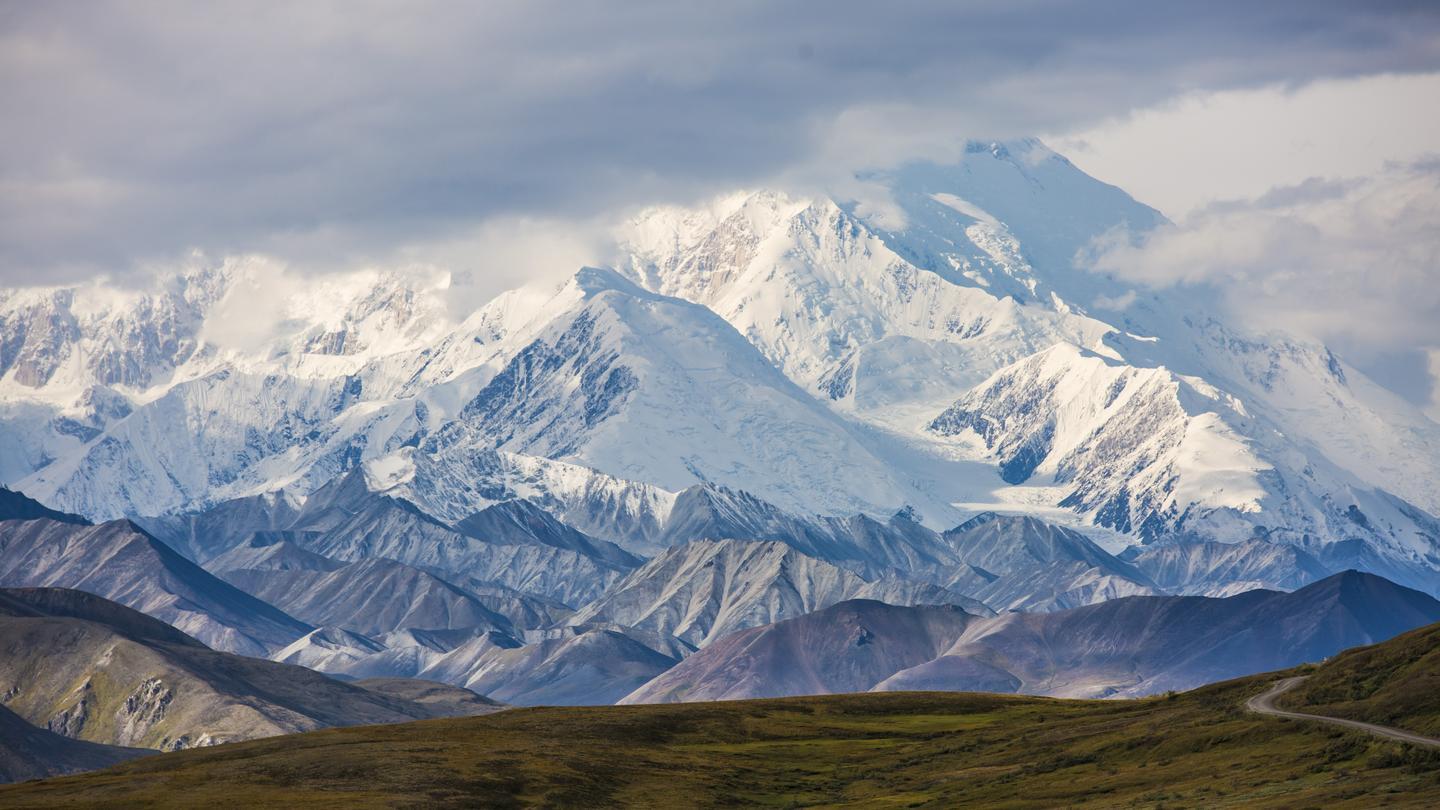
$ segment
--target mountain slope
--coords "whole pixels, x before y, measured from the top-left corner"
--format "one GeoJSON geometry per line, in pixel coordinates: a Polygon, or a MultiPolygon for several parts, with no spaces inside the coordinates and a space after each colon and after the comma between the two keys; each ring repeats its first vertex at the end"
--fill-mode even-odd
{"type": "Polygon", "coordinates": [[[953,609],[946,636],[937,637],[929,624],[936,608],[910,608],[852,601],[797,618],[735,633],[718,640],[626,698],[626,702],[683,701],[841,691],[998,691],[1085,698],[1147,695],[1322,659],[1349,647],[1381,640],[1440,618],[1440,601],[1371,575],[1347,571],[1292,593],[1252,591],[1228,598],[1182,597],[1128,597],[1058,612],[975,617],[953,609]],[[884,671],[908,655],[910,661],[884,671]],[[904,650],[905,656],[889,655],[891,649],[904,650]]]}
{"type": "Polygon", "coordinates": [[[322,482],[350,464],[351,455],[379,454],[402,443],[424,416],[416,408],[375,409],[361,399],[390,396],[403,369],[388,367],[382,358],[423,349],[440,340],[455,325],[446,313],[444,276],[363,272],[305,278],[260,259],[244,258],[186,269],[146,289],[120,290],[102,284],[0,293],[0,331],[7,349],[0,358],[0,443],[9,481],[29,475],[25,490],[66,509],[101,518],[178,509],[277,489],[275,478],[296,479],[318,466],[322,482]],[[269,325],[245,308],[257,290],[282,288],[283,316],[269,325]]]}
{"type": "Polygon", "coordinates": [[[946,584],[952,589],[972,596],[997,610],[1044,611],[1063,609],[1125,596],[1156,594],[1156,585],[1136,567],[1113,556],[1080,533],[1023,516],[1008,516],[984,513],[941,535],[961,563],[946,584]]]}
{"type": "Polygon", "coordinates": [[[400,721],[427,717],[427,712],[417,705],[376,695],[301,668],[214,651],[160,623],[122,606],[81,592],[59,589],[6,589],[0,593],[0,676],[10,692],[5,705],[31,723],[71,738],[111,744],[172,750],[345,724],[400,721]]]}
{"type": "Polygon", "coordinates": [[[1192,688],[1203,683],[1320,660],[1346,648],[1382,640],[1440,618],[1440,601],[1372,575],[1346,571],[1289,594],[1257,590],[1220,600],[1197,597],[1133,597],[1051,614],[1002,616],[961,639],[943,657],[888,678],[878,689],[971,688],[970,670],[987,666],[1010,673],[1019,683],[1016,691],[1074,697],[1129,696],[1192,688]]]}
{"type": "Polygon", "coordinates": [[[61,522],[80,524],[89,523],[83,517],[68,514],[50,509],[18,492],[0,486],[0,521],[46,519],[61,522]]]}
{"type": "Polygon", "coordinates": [[[456,423],[436,433],[421,446],[432,453],[460,443],[577,462],[616,476],[643,480],[674,490],[707,480],[748,491],[779,505],[806,511],[890,511],[905,501],[943,511],[895,473],[866,436],[796,387],[725,321],[703,306],[647,292],[612,271],[586,268],[572,280],[579,302],[556,317],[464,406],[456,423]]]}
{"type": "Polygon", "coordinates": [[[272,660],[286,664],[292,664],[327,673],[344,672],[346,668],[361,660],[383,652],[387,648],[382,643],[353,631],[333,626],[317,628],[273,654],[272,660]]]}
{"type": "Polygon", "coordinates": [[[126,520],[89,526],[40,519],[0,522],[0,585],[15,587],[53,586],[80,589],[109,598],[169,623],[217,648],[248,655],[264,656],[310,630],[309,626],[204,571],[126,520]]]}
{"type": "Polygon", "coordinates": [[[254,537],[258,534],[273,538],[294,522],[298,507],[283,493],[271,493],[224,501],[201,510],[158,516],[151,515],[132,518],[142,528],[193,561],[202,565],[236,547],[255,544],[254,537]]]}
{"type": "Polygon", "coordinates": [[[526,645],[495,644],[492,639],[478,639],[451,652],[421,673],[421,677],[457,684],[506,703],[518,705],[609,705],[674,665],[677,661],[621,632],[609,629],[577,627],[526,645]]]}
{"type": "Polygon", "coordinates": [[[1308,554],[1295,547],[1255,539],[1238,543],[1178,543],[1147,547],[1133,556],[1131,562],[1151,577],[1159,586],[1172,593],[1220,596],[1239,590],[1257,588],[1276,590],[1293,590],[1330,575],[1330,570],[1308,554]]]}
{"type": "MultiPolygon", "coordinates": [[[[990,371],[1063,339],[1089,346],[1107,330],[1104,324],[1042,306],[1019,305],[1016,298],[993,294],[953,270],[947,275],[918,267],[902,258],[864,221],[831,200],[795,198],[771,191],[728,197],[699,212],[660,208],[648,210],[622,229],[623,270],[650,289],[707,305],[727,320],[790,377],[807,390],[882,421],[903,420],[919,407],[929,408],[983,378],[990,371]]],[[[977,248],[973,260],[992,266],[996,260],[977,248]]]]}
{"type": "Polygon", "coordinates": [[[313,625],[340,625],[363,634],[380,634],[404,628],[435,629],[477,628],[514,634],[515,630],[507,618],[497,614],[463,589],[416,568],[381,558],[370,558],[328,571],[257,569],[220,572],[221,577],[237,587],[313,625]]]}
{"type": "Polygon", "coordinates": [[[1348,650],[1328,661],[1281,701],[1286,708],[1394,726],[1432,736],[1440,732],[1440,625],[1429,625],[1375,645],[1348,650]]]}
{"type": "Polygon", "coordinates": [[[424,680],[400,678],[373,678],[357,681],[355,685],[374,693],[419,704],[429,709],[434,717],[464,717],[488,714],[505,709],[505,705],[466,689],[424,680]]]}
{"type": "Polygon", "coordinates": [[[898,607],[867,600],[854,600],[771,625],[739,631],[715,642],[625,697],[622,703],[684,702],[865,691],[898,670],[929,661],[950,646],[976,618],[953,606],[898,607]]]}
{"type": "Polygon", "coordinates": [[[142,749],[124,748],[71,739],[34,726],[4,706],[0,706],[0,783],[23,781],[103,768],[151,753],[142,749]]]}
{"type": "Polygon", "coordinates": [[[308,532],[301,541],[308,550],[342,561],[382,557],[450,575],[496,583],[572,605],[588,601],[639,561],[614,545],[586,537],[546,516],[537,520],[530,508],[496,504],[469,518],[478,530],[466,532],[445,524],[402,499],[371,492],[361,470],[328,483],[308,499],[292,526],[308,532]],[[532,523],[507,519],[520,510],[532,523]]]}
{"type": "Polygon", "coordinates": [[[1001,479],[1018,485],[1037,475],[1073,485],[1063,504],[1092,515],[1096,523],[1149,540],[1171,531],[1186,509],[1207,507],[1254,511],[1265,494],[1257,475],[1267,467],[1215,412],[1243,413],[1241,404],[1206,386],[1181,379],[1163,369],[1138,369],[1066,344],[1059,344],[996,373],[941,413],[928,428],[943,436],[978,435],[999,466],[1001,479]]]}
{"type": "Polygon", "coordinates": [[[393,560],[452,580],[477,581],[475,588],[493,590],[498,604],[520,600],[523,613],[546,613],[592,599],[639,560],[612,543],[586,536],[527,503],[501,501],[467,516],[471,530],[456,529],[399,496],[405,491],[391,480],[380,492],[373,488],[372,469],[365,466],[330,480],[298,504],[281,495],[221,503],[209,509],[180,516],[144,519],[176,547],[200,549],[194,555],[216,571],[241,566],[275,568],[274,562],[260,561],[278,553],[295,557],[291,568],[331,567],[378,557],[393,560]],[[322,566],[314,558],[330,560],[322,566]]]}
{"type": "Polygon", "coordinates": [[[809,512],[788,511],[751,493],[713,484],[700,484],[678,492],[654,542],[663,549],[698,540],[736,538],[740,539],[781,541],[805,554],[873,574],[894,569],[910,572],[953,566],[956,561],[938,535],[915,522],[912,509],[902,510],[883,523],[863,513],[846,516],[819,516],[809,512]]]}
{"type": "Polygon", "coordinates": [[[809,613],[844,600],[860,598],[878,599],[897,604],[961,604],[978,613],[989,613],[982,604],[937,586],[890,578],[870,581],[776,541],[710,540],[672,547],[621,581],[570,619],[577,624],[599,619],[670,634],[701,648],[734,631],[809,613]]]}
{"type": "Polygon", "coordinates": [[[289,533],[255,533],[247,543],[239,545],[205,563],[206,570],[221,576],[231,572],[250,571],[274,571],[327,573],[344,567],[344,563],[305,550],[294,541],[289,533]]]}
{"type": "Polygon", "coordinates": [[[467,536],[511,544],[545,546],[574,552],[619,568],[634,568],[642,560],[612,543],[590,537],[558,520],[538,506],[525,500],[517,499],[496,503],[466,517],[453,525],[455,530],[467,536]]]}
{"type": "Polygon", "coordinates": [[[584,466],[519,454],[459,446],[437,453],[420,452],[417,448],[404,448],[394,454],[369,461],[363,467],[369,489],[413,503],[426,513],[452,525],[491,505],[522,499],[536,504],[565,523],[593,536],[618,543],[629,552],[649,555],[658,549],[653,539],[659,533],[672,508],[677,494],[653,485],[614,477],[584,466]]]}

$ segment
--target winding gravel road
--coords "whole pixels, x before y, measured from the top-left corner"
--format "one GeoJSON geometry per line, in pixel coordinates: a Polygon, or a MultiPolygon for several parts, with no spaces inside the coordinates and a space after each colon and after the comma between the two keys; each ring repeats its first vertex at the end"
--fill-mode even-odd
{"type": "Polygon", "coordinates": [[[1245,708],[1256,713],[1294,719],[1308,720],[1360,730],[1385,738],[1427,747],[1440,748],[1440,740],[1389,727],[1353,720],[1289,711],[1277,708],[1274,704],[1275,699],[1306,680],[1306,675],[1281,680],[1264,693],[1255,696],[1246,701],[1245,708]]]}

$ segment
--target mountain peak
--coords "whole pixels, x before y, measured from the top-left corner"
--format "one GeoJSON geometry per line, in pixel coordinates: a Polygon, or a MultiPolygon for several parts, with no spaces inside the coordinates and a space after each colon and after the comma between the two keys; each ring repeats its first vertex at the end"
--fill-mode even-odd
{"type": "Polygon", "coordinates": [[[585,266],[575,273],[571,281],[581,292],[584,298],[588,299],[608,291],[616,291],[635,298],[656,298],[656,295],[643,289],[613,269],[593,266],[585,266]]]}

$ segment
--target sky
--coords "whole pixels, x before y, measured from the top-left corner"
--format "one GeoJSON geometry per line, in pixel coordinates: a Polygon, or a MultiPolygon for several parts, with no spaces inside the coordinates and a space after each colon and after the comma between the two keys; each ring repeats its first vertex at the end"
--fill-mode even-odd
{"type": "Polygon", "coordinates": [[[1440,135],[1440,14],[1430,2],[958,2],[498,2],[75,2],[0,4],[0,286],[128,277],[191,255],[270,254],[316,272],[365,264],[432,263],[463,270],[477,300],[558,265],[568,269],[595,249],[596,226],[613,212],[651,203],[691,202],[735,188],[772,184],[819,190],[842,186],[855,172],[956,154],[966,141],[1038,134],[1082,168],[1163,210],[1177,225],[1149,245],[1100,257],[1107,269],[1152,285],[1226,284],[1238,314],[1300,329],[1335,344],[1396,391],[1421,405],[1432,401],[1440,355],[1433,213],[1440,135]],[[1243,233],[1248,250],[1172,266],[1219,234],[1243,233]]]}

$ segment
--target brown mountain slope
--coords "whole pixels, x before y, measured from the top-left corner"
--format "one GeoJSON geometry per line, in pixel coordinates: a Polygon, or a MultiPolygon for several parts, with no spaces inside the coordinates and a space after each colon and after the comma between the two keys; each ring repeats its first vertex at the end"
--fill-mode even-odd
{"type": "Polygon", "coordinates": [[[423,707],[331,679],[307,669],[210,650],[169,626],[122,606],[81,592],[61,589],[0,589],[0,690],[6,706],[32,724],[72,738],[108,744],[171,750],[349,724],[398,722],[434,716],[423,707]]]}

